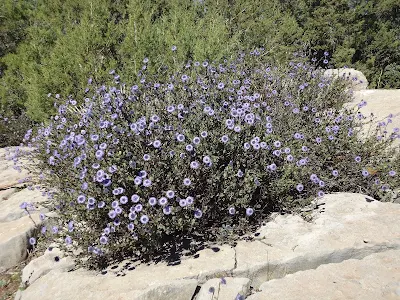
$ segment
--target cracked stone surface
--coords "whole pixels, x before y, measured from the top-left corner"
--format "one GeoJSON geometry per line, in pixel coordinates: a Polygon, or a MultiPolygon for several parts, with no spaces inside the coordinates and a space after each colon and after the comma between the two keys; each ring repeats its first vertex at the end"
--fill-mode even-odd
{"type": "Polygon", "coordinates": [[[400,220],[400,208],[398,204],[392,203],[384,203],[376,201],[367,202],[364,195],[348,193],[328,194],[323,199],[325,211],[315,218],[312,223],[307,223],[297,216],[278,215],[274,221],[269,222],[258,230],[260,234],[257,238],[263,240],[267,245],[257,242],[252,243],[240,241],[236,248],[238,259],[238,265],[234,272],[235,276],[247,277],[252,279],[252,285],[256,288],[265,281],[276,278],[281,278],[288,274],[317,267],[322,264],[337,262],[353,258],[362,258],[371,254],[392,249],[400,249],[400,224],[394,224],[400,220]],[[248,256],[249,251],[252,255],[248,256]]]}
{"type": "Polygon", "coordinates": [[[235,299],[230,296],[242,293],[249,299],[276,299],[393,299],[398,290],[395,283],[399,281],[400,224],[400,205],[393,203],[382,203],[362,194],[338,193],[324,196],[319,202],[321,208],[312,222],[306,222],[296,215],[278,215],[271,221],[260,227],[255,236],[255,242],[240,241],[235,248],[226,245],[218,246],[219,251],[205,249],[199,252],[198,258],[190,257],[181,260],[180,264],[169,266],[165,263],[142,264],[127,260],[115,265],[109,266],[104,272],[88,271],[82,269],[67,271],[73,267],[71,261],[64,260],[59,267],[52,261],[53,257],[47,253],[45,258],[40,257],[33,260],[25,267],[23,280],[29,284],[26,290],[19,293],[16,300],[42,299],[43,300],[96,299],[112,297],[119,299],[191,299],[199,300],[208,299],[235,299]],[[309,297],[296,297],[296,288],[300,290],[311,287],[310,282],[329,280],[334,277],[319,275],[322,269],[328,274],[336,274],[340,285],[340,294],[331,293],[331,289],[317,291],[309,297]],[[290,280],[291,274],[310,274],[312,279],[305,281],[293,288],[293,297],[277,283],[281,280],[290,280]],[[269,298],[270,282],[272,287],[277,286],[274,298],[269,298]],[[344,279],[353,277],[361,283],[347,283],[344,279]],[[227,285],[218,285],[223,277],[227,281],[227,285]],[[360,263],[365,263],[371,267],[355,267],[360,263]],[[372,282],[372,277],[379,278],[383,277],[382,281],[372,282]],[[371,263],[374,257],[383,257],[376,260],[376,266],[371,263]],[[356,288],[363,289],[357,294],[353,295],[356,288]],[[210,287],[219,287],[210,294],[210,287]],[[377,290],[381,291],[381,298],[377,297],[377,290]],[[220,293],[219,298],[215,298],[216,292],[220,293]],[[357,276],[354,270],[361,270],[357,276]],[[76,287],[72,292],[70,286],[76,287]]]}
{"type": "MultiPolygon", "coordinates": [[[[0,148],[0,190],[3,190],[22,185],[19,181],[25,178],[30,174],[25,170],[21,170],[21,172],[13,168],[14,162],[12,159],[17,150],[18,147],[10,147],[8,148],[0,148]]],[[[19,147],[21,149],[20,152],[26,151],[31,148],[25,147],[19,147]]],[[[21,163],[26,162],[25,158],[21,157],[20,161],[21,163]]]]}
{"type": "Polygon", "coordinates": [[[25,216],[19,219],[12,221],[8,222],[0,223],[0,273],[14,266],[25,259],[26,259],[27,255],[28,243],[28,239],[34,227],[32,220],[33,219],[37,224],[40,223],[39,215],[36,214],[31,215],[32,219],[28,216],[25,216]]]}
{"type": "MultiPolygon", "coordinates": [[[[354,101],[346,104],[345,107],[350,108],[364,100],[367,102],[367,105],[358,110],[368,119],[372,112],[376,118],[376,119],[371,128],[370,134],[374,133],[379,121],[385,122],[384,128],[388,131],[388,137],[392,133],[395,128],[400,128],[400,90],[382,90],[375,89],[371,90],[365,90],[353,91],[354,101]],[[390,121],[388,121],[389,117],[392,113],[392,117],[390,121]]],[[[394,146],[400,146],[400,139],[398,138],[394,140],[394,146]]],[[[367,136],[369,127],[368,125],[363,131],[363,135],[367,136]]],[[[398,134],[400,134],[399,130],[398,134]]]]}
{"type": "Polygon", "coordinates": [[[389,250],[384,252],[372,254],[362,259],[351,259],[338,263],[327,264],[319,266],[316,270],[307,270],[288,275],[284,278],[271,280],[262,284],[260,288],[261,291],[246,298],[250,300],[265,300],[297,299],[318,300],[322,299],[331,300],[364,299],[379,300],[388,299],[400,299],[400,250],[389,250]]]}
{"type": "Polygon", "coordinates": [[[244,295],[248,294],[250,286],[250,280],[247,278],[238,278],[226,277],[222,279],[215,278],[208,281],[202,285],[199,293],[194,300],[233,300],[238,295],[244,295]]]}

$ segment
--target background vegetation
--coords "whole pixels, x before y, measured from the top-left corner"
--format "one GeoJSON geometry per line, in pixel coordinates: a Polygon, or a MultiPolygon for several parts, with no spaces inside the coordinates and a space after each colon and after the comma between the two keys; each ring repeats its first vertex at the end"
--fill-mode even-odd
{"type": "Polygon", "coordinates": [[[180,49],[175,57],[177,61],[193,60],[198,61],[228,58],[239,49],[244,50],[265,47],[269,56],[279,62],[286,62],[295,50],[303,50],[321,59],[327,49],[331,64],[320,66],[327,68],[347,66],[359,69],[367,76],[371,88],[400,88],[400,3],[396,0],[253,0],[218,0],[214,1],[200,0],[156,0],[152,1],[138,0],[2,0],[0,6],[0,114],[7,117],[18,116],[24,112],[34,121],[42,122],[47,120],[54,109],[52,101],[47,97],[48,93],[70,95],[78,100],[83,99],[84,87],[90,77],[96,82],[106,82],[109,69],[117,69],[122,81],[133,83],[137,77],[144,57],[149,57],[148,71],[163,72],[159,68],[163,63],[173,69],[176,64],[167,53],[174,44],[180,49]]]}

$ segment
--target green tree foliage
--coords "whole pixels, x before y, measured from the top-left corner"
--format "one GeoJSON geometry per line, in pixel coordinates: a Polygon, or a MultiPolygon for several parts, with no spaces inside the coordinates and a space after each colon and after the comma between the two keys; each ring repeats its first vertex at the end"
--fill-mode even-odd
{"type": "Polygon", "coordinates": [[[200,0],[156,0],[152,1],[138,0],[71,0],[67,1],[57,0],[5,0],[1,2],[0,27],[0,111],[18,115],[25,111],[36,121],[45,121],[53,111],[53,103],[47,97],[48,93],[70,95],[80,102],[85,98],[84,88],[89,77],[95,82],[107,84],[106,76],[111,69],[117,69],[122,81],[134,83],[142,67],[142,60],[147,56],[150,61],[147,65],[148,73],[162,73],[161,64],[173,68],[181,61],[210,61],[229,57],[239,49],[243,50],[265,47],[270,58],[282,63],[288,60],[294,51],[305,49],[320,60],[328,50],[331,65],[322,67],[355,67],[365,73],[372,88],[399,88],[400,50],[400,3],[396,0],[257,0],[251,2],[244,0],[218,0],[214,1],[200,0]],[[171,46],[176,46],[178,50],[170,57],[171,46]]]}
{"type": "Polygon", "coordinates": [[[304,0],[297,1],[289,0],[280,0],[281,4],[284,10],[290,11],[303,31],[302,40],[312,54],[316,51],[318,59],[322,57],[325,50],[330,52],[332,66],[337,68],[345,66],[357,68],[367,76],[371,88],[400,88],[400,82],[394,79],[400,77],[397,73],[398,68],[400,45],[400,3],[396,0],[304,0]]]}

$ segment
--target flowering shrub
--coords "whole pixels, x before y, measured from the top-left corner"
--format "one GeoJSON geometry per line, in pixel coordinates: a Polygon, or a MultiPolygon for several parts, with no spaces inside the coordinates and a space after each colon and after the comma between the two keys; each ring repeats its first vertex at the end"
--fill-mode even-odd
{"type": "Polygon", "coordinates": [[[76,256],[89,258],[83,264],[92,267],[106,266],[111,260],[132,256],[147,260],[178,251],[186,239],[206,242],[225,241],[232,236],[236,238],[258,225],[272,211],[296,212],[316,198],[332,192],[362,192],[382,200],[387,189],[399,185],[399,155],[386,147],[399,135],[382,133],[383,126],[378,128],[379,139],[374,136],[361,141],[358,135],[366,119],[357,111],[342,108],[344,103],[351,100],[346,81],[325,79],[320,70],[295,60],[287,66],[273,66],[264,62],[262,48],[248,53],[242,53],[235,59],[217,65],[206,62],[189,62],[164,82],[159,82],[156,75],[146,74],[146,58],[140,82],[129,86],[120,82],[115,70],[109,71],[114,80],[113,86],[95,85],[90,79],[84,101],[69,98],[62,102],[59,95],[55,96],[58,112],[48,125],[37,129],[37,134],[27,133],[24,141],[33,148],[31,154],[37,162],[30,188],[43,188],[49,197],[47,207],[52,211],[57,211],[60,217],[42,226],[40,240],[63,239],[62,250],[82,248],[83,252],[76,256]]]}

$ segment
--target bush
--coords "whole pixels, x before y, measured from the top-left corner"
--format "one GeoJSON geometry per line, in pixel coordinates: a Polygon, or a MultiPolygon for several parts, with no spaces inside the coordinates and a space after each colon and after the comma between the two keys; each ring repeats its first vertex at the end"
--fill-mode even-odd
{"type": "Polygon", "coordinates": [[[27,117],[25,113],[15,116],[6,117],[6,116],[0,114],[0,147],[18,146],[22,143],[25,133],[32,127],[34,123],[31,119],[27,117]]]}
{"type": "MultiPolygon", "coordinates": [[[[358,134],[367,121],[358,111],[342,108],[344,103],[351,100],[348,83],[339,79],[332,82],[323,76],[322,71],[302,62],[305,58],[299,55],[288,65],[274,66],[267,62],[262,48],[248,53],[242,53],[235,59],[216,65],[206,62],[189,62],[164,82],[159,82],[157,75],[142,72],[140,82],[130,86],[119,82],[119,77],[113,69],[110,73],[115,81],[113,86],[97,85],[90,81],[84,102],[69,98],[62,104],[48,126],[39,127],[37,136],[26,136],[26,143],[34,148],[31,154],[40,170],[33,175],[30,188],[43,188],[50,199],[45,205],[60,216],[41,228],[43,235],[38,241],[53,240],[63,241],[61,250],[84,249],[80,254],[76,254],[77,262],[90,268],[102,268],[112,261],[134,256],[145,261],[174,256],[184,248],[195,251],[201,242],[207,245],[214,242],[232,242],[255,228],[273,211],[297,212],[325,193],[340,192],[361,192],[382,200],[388,188],[399,185],[399,155],[386,149],[398,135],[394,133],[360,140],[358,134]]],[[[377,134],[384,130],[380,127],[377,134]]]]}

